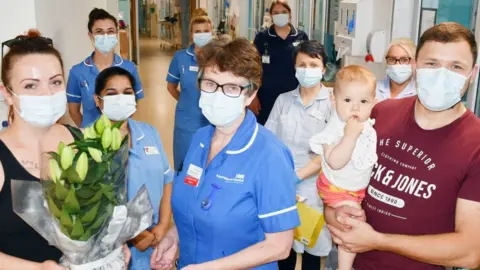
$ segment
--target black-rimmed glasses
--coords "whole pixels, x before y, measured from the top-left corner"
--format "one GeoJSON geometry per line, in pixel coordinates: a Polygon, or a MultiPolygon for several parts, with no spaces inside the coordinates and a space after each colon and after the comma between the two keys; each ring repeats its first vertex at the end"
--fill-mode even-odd
{"type": "Polygon", "coordinates": [[[237,98],[241,95],[242,91],[251,87],[251,85],[243,86],[241,86],[233,84],[227,84],[221,85],[211,80],[207,79],[199,78],[198,81],[198,85],[200,90],[207,93],[212,93],[216,92],[219,88],[221,88],[223,93],[228,97],[237,98]]]}
{"type": "Polygon", "coordinates": [[[394,64],[399,63],[403,65],[406,65],[410,63],[411,59],[410,57],[403,57],[399,58],[391,57],[386,57],[386,63],[389,65],[396,65],[394,64]]]}
{"type": "Polygon", "coordinates": [[[8,40],[4,42],[2,42],[1,47],[1,59],[3,59],[4,53],[4,46],[11,48],[15,46],[20,44],[29,42],[36,43],[41,43],[53,46],[53,41],[51,38],[41,37],[35,37],[22,36],[12,39],[8,40]]]}

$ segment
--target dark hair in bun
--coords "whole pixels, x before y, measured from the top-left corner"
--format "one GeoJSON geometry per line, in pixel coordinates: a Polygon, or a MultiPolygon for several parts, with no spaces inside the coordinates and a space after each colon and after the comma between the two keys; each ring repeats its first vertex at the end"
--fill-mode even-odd
{"type": "Polygon", "coordinates": [[[89,13],[88,29],[91,34],[94,23],[98,20],[112,20],[114,23],[116,28],[118,28],[118,22],[116,18],[112,15],[103,9],[95,8],[89,13]]]}
{"type": "MultiPolygon", "coordinates": [[[[51,55],[55,57],[59,62],[63,72],[63,62],[60,53],[53,47],[53,43],[50,38],[42,37],[39,31],[35,29],[30,29],[26,34],[17,36],[16,38],[6,41],[2,43],[2,52],[3,50],[3,46],[10,48],[1,60],[2,61],[1,78],[5,86],[12,90],[11,81],[11,73],[16,62],[20,58],[25,56],[34,54],[51,55]]],[[[13,112],[11,108],[9,110],[9,120],[13,121],[13,112]]]]}

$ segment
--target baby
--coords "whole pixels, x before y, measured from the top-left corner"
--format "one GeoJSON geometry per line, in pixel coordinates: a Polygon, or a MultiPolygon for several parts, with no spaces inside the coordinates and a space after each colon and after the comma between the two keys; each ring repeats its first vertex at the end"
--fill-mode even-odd
{"type": "MultiPolygon", "coordinates": [[[[375,103],[376,80],[374,75],[364,67],[352,65],[343,68],[336,74],[336,80],[331,101],[334,109],[324,130],[311,138],[310,143],[311,150],[317,154],[321,155],[322,170],[317,180],[317,189],[324,203],[334,208],[346,205],[361,209],[361,203],[365,195],[366,187],[368,186],[373,166],[377,161],[376,148],[377,136],[373,128],[374,120],[368,118],[375,103]]],[[[339,270],[351,270],[356,255],[339,248],[339,270]]]]}

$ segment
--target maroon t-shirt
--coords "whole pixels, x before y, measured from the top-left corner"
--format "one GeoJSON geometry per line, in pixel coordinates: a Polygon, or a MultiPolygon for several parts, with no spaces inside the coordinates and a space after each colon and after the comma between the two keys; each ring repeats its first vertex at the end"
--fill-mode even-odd
{"type": "MultiPolygon", "coordinates": [[[[423,130],[414,120],[414,109],[416,97],[384,101],[376,105],[372,112],[372,116],[376,121],[374,126],[378,137],[377,147],[378,161],[373,170],[371,179],[363,205],[369,223],[376,230],[383,233],[411,235],[440,234],[454,231],[456,202],[458,198],[480,202],[480,120],[469,110],[457,120],[447,126],[434,130],[423,130]]],[[[358,270],[439,270],[445,267],[426,264],[390,252],[372,251],[357,255],[354,267],[358,270]]]]}

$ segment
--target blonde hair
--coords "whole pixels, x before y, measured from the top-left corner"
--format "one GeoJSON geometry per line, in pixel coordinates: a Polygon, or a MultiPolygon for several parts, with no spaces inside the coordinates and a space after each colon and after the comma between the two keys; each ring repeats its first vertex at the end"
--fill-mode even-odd
{"type": "Polygon", "coordinates": [[[361,66],[355,65],[350,65],[344,67],[338,71],[335,78],[334,93],[340,90],[342,84],[354,82],[363,83],[369,86],[371,90],[375,95],[376,87],[376,78],[374,74],[366,68],[361,66]]]}
{"type": "Polygon", "coordinates": [[[389,45],[387,52],[387,56],[392,46],[398,46],[405,50],[411,59],[415,59],[416,53],[416,46],[412,40],[408,38],[400,38],[393,40],[389,45]]]}
{"type": "Polygon", "coordinates": [[[192,17],[191,21],[190,22],[190,32],[192,32],[193,26],[193,25],[206,23],[210,24],[210,27],[213,28],[213,26],[212,22],[208,16],[201,15],[201,16],[192,17]]]}
{"type": "Polygon", "coordinates": [[[192,13],[191,17],[193,18],[201,16],[208,16],[208,11],[204,8],[198,8],[196,9],[192,12],[192,13]]]}

